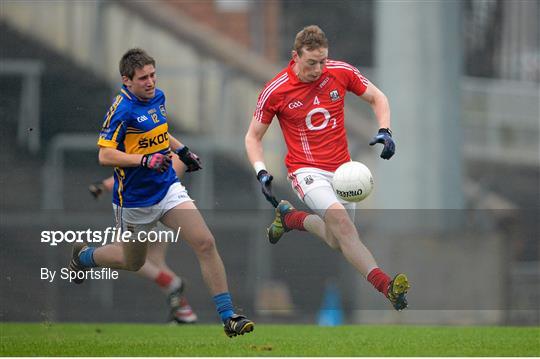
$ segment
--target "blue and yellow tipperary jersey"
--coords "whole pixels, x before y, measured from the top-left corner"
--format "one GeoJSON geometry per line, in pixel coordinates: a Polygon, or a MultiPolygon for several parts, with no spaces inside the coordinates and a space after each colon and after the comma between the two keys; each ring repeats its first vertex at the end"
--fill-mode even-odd
{"type": "MultiPolygon", "coordinates": [[[[124,86],[107,112],[97,144],[102,147],[110,147],[129,154],[150,154],[159,152],[166,155],[170,150],[169,143],[167,117],[165,107],[165,94],[157,88],[154,98],[148,101],[141,101],[124,86]]],[[[178,181],[172,165],[164,174],[140,166],[138,167],[115,167],[114,172],[115,183],[113,193],[113,201],[116,205],[130,208],[137,207],[146,207],[154,205],[164,198],[171,184],[178,181]]]]}

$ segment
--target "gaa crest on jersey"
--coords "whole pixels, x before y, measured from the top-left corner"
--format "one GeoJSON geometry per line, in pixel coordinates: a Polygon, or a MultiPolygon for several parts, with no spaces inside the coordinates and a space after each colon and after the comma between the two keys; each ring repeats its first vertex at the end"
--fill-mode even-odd
{"type": "Polygon", "coordinates": [[[137,118],[137,122],[140,123],[144,122],[144,121],[148,120],[148,117],[144,115],[139,116],[137,118]]]}
{"type": "Polygon", "coordinates": [[[299,108],[303,106],[303,103],[301,101],[297,100],[294,101],[288,104],[288,108],[291,109],[295,109],[299,108]]]}
{"type": "Polygon", "coordinates": [[[336,101],[340,99],[340,96],[338,90],[334,89],[335,90],[332,90],[329,94],[332,101],[336,101]]]}
{"type": "Polygon", "coordinates": [[[310,175],[309,175],[305,177],[304,180],[307,186],[308,185],[309,185],[313,183],[314,181],[313,177],[310,175]]]}

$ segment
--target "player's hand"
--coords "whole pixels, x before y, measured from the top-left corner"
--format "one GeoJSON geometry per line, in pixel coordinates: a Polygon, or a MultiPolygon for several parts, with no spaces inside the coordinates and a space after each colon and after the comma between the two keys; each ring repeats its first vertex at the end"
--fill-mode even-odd
{"type": "Polygon", "coordinates": [[[141,161],[141,166],[153,170],[163,173],[167,171],[171,164],[171,159],[169,156],[158,153],[152,154],[143,155],[141,161]]]}
{"type": "Polygon", "coordinates": [[[102,195],[105,190],[105,188],[102,182],[100,181],[98,181],[91,184],[90,184],[88,188],[91,195],[97,200],[102,195]]]}
{"type": "Polygon", "coordinates": [[[265,170],[260,170],[258,174],[257,173],[257,178],[261,184],[262,193],[263,193],[267,201],[271,203],[274,207],[278,207],[278,201],[274,195],[272,194],[271,183],[274,177],[265,170]]]}
{"type": "Polygon", "coordinates": [[[176,152],[181,161],[187,166],[187,168],[186,172],[191,172],[196,171],[202,169],[202,165],[200,159],[195,153],[191,152],[187,146],[184,146],[184,147],[176,152]]]}
{"type": "Polygon", "coordinates": [[[393,156],[395,152],[395,144],[392,138],[391,131],[387,128],[380,128],[377,134],[371,141],[368,145],[372,146],[378,143],[385,145],[381,153],[380,157],[387,160],[393,156]]]}

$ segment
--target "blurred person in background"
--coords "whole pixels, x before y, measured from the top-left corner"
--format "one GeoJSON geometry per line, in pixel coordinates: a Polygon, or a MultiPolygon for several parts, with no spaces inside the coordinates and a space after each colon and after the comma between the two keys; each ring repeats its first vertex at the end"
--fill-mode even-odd
{"type": "Polygon", "coordinates": [[[347,63],[328,59],[328,41],[323,31],[316,24],[304,28],[296,36],[289,65],[268,82],[260,94],[254,114],[245,138],[247,155],[254,168],[266,199],[277,209],[275,219],[268,229],[268,240],[275,245],[285,233],[291,230],[307,231],[319,237],[332,248],[341,252],[348,261],[380,292],[387,297],[397,311],[407,308],[406,293],[410,287],[407,276],[402,273],[396,275],[393,279],[380,269],[373,256],[361,241],[354,223],[355,204],[338,199],[332,188],[333,174],[339,166],[351,160],[348,148],[344,119],[344,99],[348,90],[370,104],[378,121],[379,130],[369,145],[383,144],[381,158],[389,160],[396,151],[390,128],[390,108],[386,96],[354,67],[347,63]],[[272,176],[265,166],[262,140],[275,115],[278,119],[288,150],[285,161],[293,189],[299,197],[315,214],[297,210],[287,201],[278,202],[271,189],[272,176]]]}
{"type": "MultiPolygon", "coordinates": [[[[224,265],[218,252],[214,238],[197,208],[171,166],[171,158],[177,155],[187,167],[188,173],[202,168],[199,158],[178,140],[168,133],[167,117],[164,92],[156,88],[156,78],[155,60],[142,49],[130,49],[121,58],[119,68],[123,85],[105,117],[98,141],[100,165],[114,167],[113,207],[118,228],[135,239],[151,230],[159,221],[176,232],[182,231],[182,237],[193,249],[199,262],[203,278],[212,296],[227,336],[232,337],[250,332],[254,329],[254,323],[244,316],[235,313],[228,287],[224,265]]],[[[83,243],[74,244],[69,269],[77,275],[79,285],[85,278],[85,272],[94,267],[101,267],[138,271],[145,264],[148,247],[148,241],[129,241],[120,246],[113,244],[97,247],[90,247],[83,243]]]]}
{"type": "MultiPolygon", "coordinates": [[[[148,244],[148,250],[145,263],[136,273],[140,276],[156,283],[167,297],[167,302],[169,309],[168,322],[182,324],[189,324],[197,322],[197,317],[184,294],[185,288],[185,281],[170,268],[166,262],[166,255],[169,242],[154,242],[148,244]]],[[[114,185],[114,175],[103,180],[92,183],[89,187],[90,194],[97,200],[105,193],[112,193],[114,185]]],[[[172,157],[172,164],[178,178],[182,178],[186,168],[184,164],[176,157],[172,157]]],[[[155,230],[166,230],[158,225],[155,230]]]]}

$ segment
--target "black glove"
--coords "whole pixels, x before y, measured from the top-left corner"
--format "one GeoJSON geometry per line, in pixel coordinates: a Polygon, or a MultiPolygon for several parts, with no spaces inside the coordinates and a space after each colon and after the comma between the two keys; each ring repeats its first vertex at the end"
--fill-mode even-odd
{"type": "Polygon", "coordinates": [[[180,159],[187,167],[186,173],[187,172],[191,172],[196,171],[202,169],[202,167],[200,159],[195,153],[191,152],[187,146],[185,146],[181,149],[176,151],[176,153],[180,159]]]}
{"type": "Polygon", "coordinates": [[[387,128],[380,128],[377,135],[373,138],[369,144],[371,146],[376,145],[374,144],[380,143],[384,145],[384,147],[381,153],[380,157],[387,160],[393,156],[395,152],[395,144],[392,138],[391,130],[387,128]]]}
{"type": "Polygon", "coordinates": [[[92,183],[88,188],[91,195],[97,200],[102,194],[105,190],[105,188],[101,180],[96,182],[92,183]]]}
{"type": "Polygon", "coordinates": [[[278,205],[278,201],[274,195],[272,194],[271,183],[274,177],[265,170],[260,170],[257,175],[257,178],[261,185],[262,192],[264,195],[267,201],[268,201],[275,207],[279,206],[278,205]]]}
{"type": "Polygon", "coordinates": [[[166,172],[171,164],[171,159],[169,156],[158,153],[148,154],[144,155],[141,159],[141,166],[153,170],[163,173],[166,172]]]}

